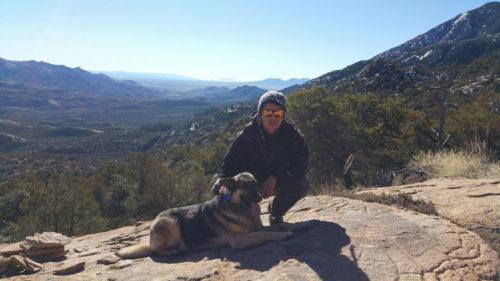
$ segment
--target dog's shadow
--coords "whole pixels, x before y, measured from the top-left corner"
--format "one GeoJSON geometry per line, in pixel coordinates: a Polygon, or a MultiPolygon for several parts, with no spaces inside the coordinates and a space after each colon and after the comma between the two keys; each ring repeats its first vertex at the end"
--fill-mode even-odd
{"type": "MultiPolygon", "coordinates": [[[[214,250],[198,252],[175,257],[162,257],[156,256],[152,257],[154,261],[167,263],[196,262],[205,259],[221,259],[239,263],[238,269],[249,269],[262,272],[266,272],[281,262],[285,262],[292,259],[305,264],[311,269],[323,280],[367,281],[369,280],[365,273],[359,268],[355,259],[354,261],[341,254],[341,249],[350,244],[351,240],[347,235],[345,229],[336,223],[316,220],[311,220],[308,228],[295,234],[293,238],[289,240],[266,244],[255,248],[244,250],[234,250],[227,248],[219,250],[214,250]]],[[[287,270],[287,274],[300,274],[300,272],[293,272],[293,270],[287,270]]],[[[355,256],[355,248],[350,246],[351,255],[355,256]]],[[[304,270],[303,267],[296,267],[290,266],[296,270],[304,270]]]]}

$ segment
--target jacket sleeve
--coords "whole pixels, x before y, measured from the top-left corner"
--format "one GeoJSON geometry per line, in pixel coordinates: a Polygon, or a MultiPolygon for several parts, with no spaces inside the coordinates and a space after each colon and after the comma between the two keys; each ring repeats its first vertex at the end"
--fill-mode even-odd
{"type": "Polygon", "coordinates": [[[246,170],[246,163],[247,159],[245,153],[245,143],[243,139],[240,135],[233,143],[229,151],[226,155],[220,172],[220,178],[231,177],[237,174],[246,170]]]}

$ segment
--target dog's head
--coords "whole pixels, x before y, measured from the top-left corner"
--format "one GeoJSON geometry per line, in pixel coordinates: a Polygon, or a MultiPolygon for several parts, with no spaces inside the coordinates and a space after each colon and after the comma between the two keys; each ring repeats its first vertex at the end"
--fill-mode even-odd
{"type": "Polygon", "coordinates": [[[223,197],[225,195],[230,195],[232,203],[237,204],[244,204],[249,206],[253,203],[259,203],[262,199],[258,191],[259,189],[259,185],[256,179],[252,174],[247,172],[243,172],[233,177],[223,178],[221,180],[221,188],[220,193],[223,197]]]}

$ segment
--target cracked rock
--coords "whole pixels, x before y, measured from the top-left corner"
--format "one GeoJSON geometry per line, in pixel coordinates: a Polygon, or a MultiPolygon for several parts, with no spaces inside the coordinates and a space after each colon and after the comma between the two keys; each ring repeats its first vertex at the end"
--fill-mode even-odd
{"type": "MultiPolygon", "coordinates": [[[[66,262],[83,260],[87,262],[86,269],[73,278],[80,280],[92,280],[99,276],[99,280],[277,280],[341,280],[345,281],[392,280],[438,280],[442,281],[465,280],[492,280],[496,274],[498,256],[479,236],[442,218],[401,210],[394,207],[323,195],[307,197],[299,201],[285,217],[285,221],[292,223],[309,221],[310,225],[305,231],[295,233],[291,240],[274,242],[250,249],[242,250],[220,249],[199,251],[174,257],[153,256],[132,260],[116,260],[108,247],[97,247],[113,241],[129,242],[124,237],[133,237],[137,227],[131,226],[79,237],[66,246],[76,248],[99,249],[95,255],[79,258],[75,251],[68,254],[66,262]]],[[[52,280],[54,276],[41,273],[54,271],[54,263],[46,263],[43,271],[29,276],[36,280],[52,280]]],[[[147,236],[138,239],[137,243],[145,243],[149,240],[147,236]]],[[[264,214],[262,221],[267,222],[264,214]]]]}

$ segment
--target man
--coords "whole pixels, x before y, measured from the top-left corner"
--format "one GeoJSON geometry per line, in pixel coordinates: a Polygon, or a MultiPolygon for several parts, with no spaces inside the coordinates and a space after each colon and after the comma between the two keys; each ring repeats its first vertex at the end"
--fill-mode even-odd
{"type": "MultiPolygon", "coordinates": [[[[262,95],[259,101],[257,112],[253,117],[251,122],[236,139],[225,158],[221,171],[220,178],[230,177],[245,171],[252,173],[256,178],[260,186],[260,193],[265,198],[276,194],[274,199],[269,206],[271,225],[282,223],[284,214],[300,199],[305,196],[309,188],[309,183],[305,175],[308,159],[308,149],[301,134],[290,119],[286,118],[287,109],[285,96],[281,92],[269,91],[262,95]]],[[[211,189],[217,194],[220,187],[219,179],[211,189]]],[[[254,215],[260,215],[260,209],[257,205],[254,215]]]]}

